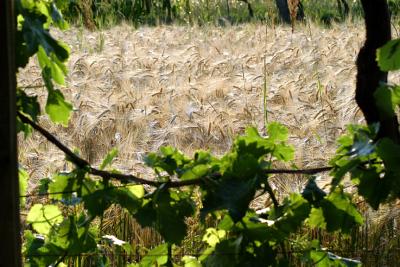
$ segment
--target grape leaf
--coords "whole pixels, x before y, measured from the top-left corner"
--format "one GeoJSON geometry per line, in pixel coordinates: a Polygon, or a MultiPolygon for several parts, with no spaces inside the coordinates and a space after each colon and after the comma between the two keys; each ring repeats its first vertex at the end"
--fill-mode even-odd
{"type": "Polygon", "coordinates": [[[27,222],[33,225],[32,226],[38,233],[46,235],[50,232],[51,228],[63,221],[63,217],[61,212],[57,206],[53,205],[49,205],[35,204],[30,210],[27,217],[27,222]]]}
{"type": "Polygon", "coordinates": [[[396,70],[400,68],[400,39],[396,39],[388,42],[386,44],[381,47],[377,49],[377,53],[376,57],[378,64],[378,65],[382,71],[385,71],[396,70]]]}
{"type": "Polygon", "coordinates": [[[272,122],[268,124],[267,131],[269,139],[273,141],[274,142],[280,141],[282,142],[287,141],[288,135],[288,129],[284,126],[281,124],[277,122],[272,122]]]}
{"type": "Polygon", "coordinates": [[[164,244],[158,246],[153,249],[149,252],[147,254],[140,262],[139,266],[142,267],[155,267],[162,266],[168,263],[168,243],[164,243],[164,244]]]}
{"type": "Polygon", "coordinates": [[[66,102],[62,93],[58,90],[49,90],[48,92],[48,96],[46,106],[45,108],[46,112],[50,117],[53,122],[62,124],[63,126],[67,126],[69,121],[70,113],[72,110],[72,106],[70,103],[66,102]]]}
{"type": "Polygon", "coordinates": [[[137,220],[143,227],[150,226],[154,227],[163,237],[168,243],[178,244],[182,241],[186,234],[187,226],[184,219],[194,214],[194,204],[189,195],[186,193],[176,190],[172,190],[166,191],[159,191],[156,198],[151,201],[145,203],[134,215],[137,220]]]}
{"type": "Polygon", "coordinates": [[[321,201],[321,205],[326,223],[326,229],[330,232],[340,230],[344,233],[350,233],[352,228],[363,223],[363,219],[360,213],[359,213],[347,194],[344,193],[340,188],[336,188],[335,190],[328,195],[321,201]]]}
{"type": "Polygon", "coordinates": [[[212,184],[207,184],[207,187],[203,187],[203,196],[204,194],[203,207],[201,213],[203,217],[208,213],[218,210],[228,210],[229,214],[235,223],[245,216],[248,206],[254,195],[258,184],[258,179],[257,177],[247,180],[225,179],[219,180],[212,184]]]}
{"type": "Polygon", "coordinates": [[[25,195],[28,187],[29,174],[22,168],[20,166],[18,169],[19,185],[20,203],[21,208],[25,206],[26,197],[20,197],[24,195],[25,195]]]}

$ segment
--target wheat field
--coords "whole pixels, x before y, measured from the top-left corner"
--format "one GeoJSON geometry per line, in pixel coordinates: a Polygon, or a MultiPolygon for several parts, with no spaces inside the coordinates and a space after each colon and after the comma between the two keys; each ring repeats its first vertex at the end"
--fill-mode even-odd
{"type": "MultiPolygon", "coordinates": [[[[353,99],[354,95],[356,70],[354,62],[364,37],[363,25],[346,23],[326,29],[311,24],[297,25],[292,33],[291,27],[250,24],[223,28],[170,26],[133,28],[127,25],[121,25],[105,31],[91,32],[74,27],[66,32],[53,32],[70,46],[71,54],[68,64],[69,72],[66,86],[61,89],[75,108],[68,127],[64,128],[51,123],[47,116],[40,116],[40,124],[70,147],[78,149],[83,157],[96,166],[111,148],[117,147],[120,153],[112,166],[122,171],[151,179],[152,173],[143,166],[143,158],[148,152],[157,150],[162,145],[173,145],[191,156],[196,149],[207,149],[219,156],[229,149],[235,136],[242,133],[246,126],[253,125],[264,133],[264,88],[267,93],[266,97],[267,121],[278,121],[289,128],[290,142],[296,149],[296,158],[294,162],[298,167],[318,167],[326,164],[335,151],[335,139],[344,132],[346,124],[363,122],[362,116],[353,99]]],[[[32,189],[38,179],[49,176],[56,171],[71,169],[64,161],[64,155],[37,133],[28,138],[19,137],[19,163],[30,172],[32,189]]],[[[46,94],[36,60],[32,60],[27,67],[19,72],[17,84],[29,92],[38,94],[41,101],[45,104],[46,94]]],[[[278,192],[299,191],[304,180],[282,176],[275,179],[278,192]]],[[[399,75],[392,75],[391,81],[399,81],[399,75]]]]}

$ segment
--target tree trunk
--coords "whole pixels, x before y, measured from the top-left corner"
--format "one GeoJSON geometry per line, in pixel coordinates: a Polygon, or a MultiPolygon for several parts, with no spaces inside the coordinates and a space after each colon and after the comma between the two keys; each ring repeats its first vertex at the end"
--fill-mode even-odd
{"type": "Polygon", "coordinates": [[[249,18],[253,18],[254,17],[254,13],[250,2],[247,0],[239,0],[247,4],[248,11],[249,15],[249,18]]]}
{"type": "MultiPolygon", "coordinates": [[[[280,19],[285,23],[290,24],[291,22],[290,10],[289,9],[288,0],[275,0],[276,6],[277,6],[280,19]]],[[[296,20],[303,20],[304,18],[304,10],[301,1],[298,2],[297,9],[296,20]]]]}
{"type": "Polygon", "coordinates": [[[163,0],[163,9],[166,10],[167,14],[166,12],[166,21],[164,21],[168,24],[172,23],[172,18],[171,5],[171,1],[169,0],[163,0]]]}
{"type": "Polygon", "coordinates": [[[291,22],[290,13],[288,5],[287,0],[275,0],[276,5],[278,9],[279,15],[279,16],[284,23],[290,24],[291,22]]]}
{"type": "Polygon", "coordinates": [[[16,29],[15,25],[14,6],[15,1],[9,0],[1,1],[0,8],[0,63],[3,69],[0,75],[0,151],[0,164],[1,168],[0,177],[0,186],[1,190],[0,199],[1,206],[0,211],[0,234],[2,245],[0,252],[0,267],[18,267],[22,265],[20,241],[21,243],[20,231],[19,208],[19,186],[17,168],[16,122],[16,99],[15,95],[16,89],[15,75],[16,71],[15,64],[15,33],[16,29]]]}
{"type": "Polygon", "coordinates": [[[96,26],[93,19],[94,19],[92,8],[92,0],[80,0],[78,3],[78,7],[79,7],[82,14],[83,19],[83,23],[85,27],[91,31],[92,31],[96,30],[96,26]]]}
{"type": "Polygon", "coordinates": [[[380,70],[376,61],[376,50],[391,39],[391,28],[389,12],[386,0],[361,0],[364,11],[366,30],[366,40],[357,57],[357,75],[356,94],[355,98],[358,105],[363,113],[368,125],[379,122],[380,126],[378,134],[378,138],[388,137],[396,143],[400,142],[399,125],[396,116],[389,118],[385,118],[379,115],[379,111],[375,101],[374,94],[381,83],[387,83],[387,73],[380,70]]]}

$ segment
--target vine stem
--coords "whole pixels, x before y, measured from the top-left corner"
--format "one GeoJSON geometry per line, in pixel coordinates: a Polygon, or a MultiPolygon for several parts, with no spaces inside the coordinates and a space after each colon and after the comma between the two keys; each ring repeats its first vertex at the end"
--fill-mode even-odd
{"type": "MultiPolygon", "coordinates": [[[[92,167],[88,161],[80,157],[60,141],[55,136],[23,114],[18,111],[17,114],[18,118],[24,123],[28,124],[43,136],[51,143],[64,152],[70,161],[80,168],[87,169],[89,174],[99,176],[105,179],[115,179],[125,183],[130,182],[141,184],[144,184],[156,187],[163,185],[168,188],[188,186],[193,185],[198,185],[204,182],[204,178],[218,178],[222,175],[218,173],[195,179],[190,180],[161,182],[154,180],[143,179],[131,174],[126,174],[110,172],[102,170],[92,167]]],[[[310,175],[329,171],[333,168],[329,166],[306,169],[269,169],[264,171],[264,174],[305,174],[310,175]]]]}

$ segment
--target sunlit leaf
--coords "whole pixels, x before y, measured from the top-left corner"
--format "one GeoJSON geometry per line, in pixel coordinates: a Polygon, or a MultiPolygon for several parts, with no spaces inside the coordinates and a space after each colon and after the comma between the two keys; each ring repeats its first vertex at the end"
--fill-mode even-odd
{"type": "Polygon", "coordinates": [[[383,46],[378,49],[377,50],[377,54],[376,58],[378,63],[378,65],[382,71],[385,71],[396,70],[400,68],[400,39],[396,39],[388,42],[383,46]]]}
{"type": "Polygon", "coordinates": [[[208,165],[200,164],[201,165],[197,165],[190,169],[184,172],[182,176],[181,177],[182,180],[190,180],[202,177],[207,174],[210,168],[208,165]]]}
{"type": "Polygon", "coordinates": [[[53,122],[60,123],[64,126],[67,126],[72,109],[72,105],[70,103],[66,102],[62,93],[58,90],[50,90],[49,93],[47,100],[46,107],[46,112],[50,117],[53,122]]]}
{"type": "Polygon", "coordinates": [[[322,208],[312,208],[310,214],[308,221],[308,223],[311,227],[315,228],[319,228],[326,229],[326,224],[322,208]]]}
{"type": "Polygon", "coordinates": [[[57,206],[53,205],[49,205],[35,204],[30,210],[27,217],[27,222],[33,225],[32,226],[38,233],[46,235],[50,232],[51,228],[63,221],[63,217],[61,212],[57,206]]]}
{"type": "Polygon", "coordinates": [[[208,244],[209,246],[213,247],[223,239],[226,235],[226,231],[222,230],[218,230],[214,228],[207,228],[202,240],[208,244]]]}
{"type": "Polygon", "coordinates": [[[163,266],[163,265],[168,263],[168,243],[164,243],[164,244],[158,246],[153,249],[149,252],[147,254],[140,262],[139,266],[142,267],[154,267],[163,266]]]}
{"type": "Polygon", "coordinates": [[[183,255],[182,260],[184,263],[184,267],[202,267],[201,263],[197,260],[198,259],[192,256],[184,256],[183,255]]]}
{"type": "MultiPolygon", "coordinates": [[[[24,196],[25,195],[28,188],[28,185],[29,175],[26,170],[22,169],[24,168],[19,167],[18,169],[19,185],[19,192],[20,196],[24,196]]],[[[23,207],[24,207],[26,199],[25,197],[20,197],[20,206],[23,207]]]]}
{"type": "Polygon", "coordinates": [[[271,139],[274,142],[279,142],[277,141],[283,142],[287,140],[288,136],[288,130],[286,127],[279,123],[275,122],[272,122],[268,124],[268,128],[267,132],[270,140],[271,139]]]}

